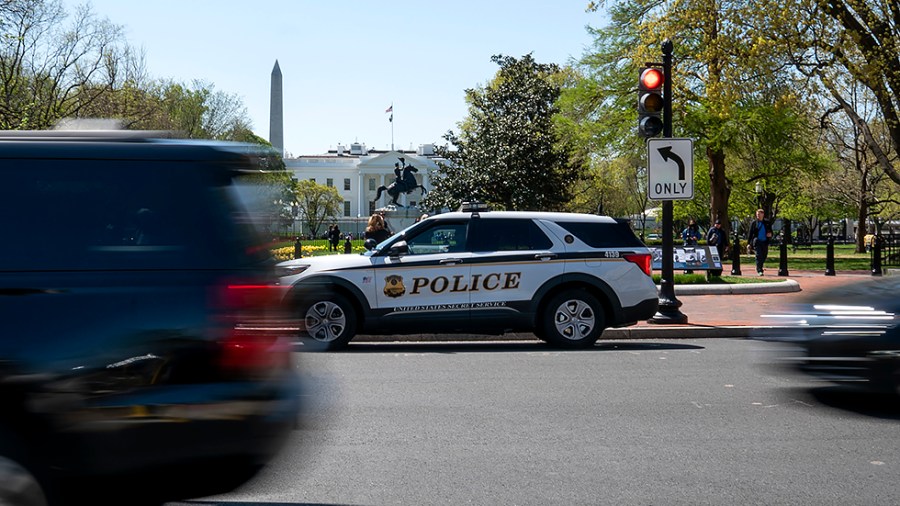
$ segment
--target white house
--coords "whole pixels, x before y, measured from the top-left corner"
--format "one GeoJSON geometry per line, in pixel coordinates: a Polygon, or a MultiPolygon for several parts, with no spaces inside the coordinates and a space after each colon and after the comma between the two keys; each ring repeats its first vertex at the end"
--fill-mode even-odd
{"type": "MultiPolygon", "coordinates": [[[[359,233],[369,216],[377,209],[386,207],[392,200],[385,190],[376,203],[375,199],[379,186],[389,186],[395,179],[395,163],[400,163],[400,158],[418,170],[415,176],[417,182],[427,190],[432,188],[430,175],[437,167],[436,161],[442,160],[436,156],[433,144],[422,144],[416,151],[400,150],[369,150],[363,143],[353,143],[348,147],[340,145],[335,149],[320,155],[306,155],[284,159],[287,170],[298,180],[307,179],[323,185],[335,187],[344,200],[342,219],[336,220],[342,230],[359,233]]],[[[405,214],[414,214],[413,219],[421,214],[417,206],[424,193],[419,189],[409,194],[401,194],[398,200],[405,214]]],[[[392,223],[396,228],[401,224],[392,223]]]]}

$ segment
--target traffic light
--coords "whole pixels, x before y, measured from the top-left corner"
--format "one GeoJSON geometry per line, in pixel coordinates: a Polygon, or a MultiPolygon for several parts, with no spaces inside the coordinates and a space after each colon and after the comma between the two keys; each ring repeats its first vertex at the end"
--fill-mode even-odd
{"type": "Polygon", "coordinates": [[[643,137],[654,137],[660,134],[663,129],[662,113],[665,101],[663,94],[664,73],[661,68],[649,67],[642,70],[639,80],[638,95],[638,134],[643,137]]]}

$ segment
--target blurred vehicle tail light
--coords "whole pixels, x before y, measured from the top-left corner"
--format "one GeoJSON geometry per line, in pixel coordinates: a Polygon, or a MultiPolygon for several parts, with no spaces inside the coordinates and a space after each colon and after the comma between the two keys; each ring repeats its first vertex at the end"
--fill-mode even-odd
{"type": "Polygon", "coordinates": [[[651,259],[651,254],[626,254],[622,257],[626,260],[635,264],[648,276],[652,276],[651,259]]]}
{"type": "Polygon", "coordinates": [[[221,349],[220,366],[223,371],[231,376],[268,375],[289,367],[292,339],[279,310],[282,292],[286,289],[276,284],[230,280],[218,288],[214,296],[216,323],[220,333],[219,342],[221,349]]]}

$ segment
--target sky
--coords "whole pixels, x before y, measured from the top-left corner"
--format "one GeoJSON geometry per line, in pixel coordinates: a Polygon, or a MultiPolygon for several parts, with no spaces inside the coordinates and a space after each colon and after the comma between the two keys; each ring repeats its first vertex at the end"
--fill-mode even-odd
{"type": "Polygon", "coordinates": [[[487,83],[499,68],[490,58],[497,53],[518,58],[531,52],[538,63],[565,64],[581,56],[592,41],[586,27],[603,25],[602,13],[585,13],[588,0],[459,0],[452,2],[396,0],[334,2],[323,0],[163,0],[141,1],[107,0],[63,0],[67,10],[88,2],[96,15],[123,27],[125,41],[143,50],[149,75],[187,83],[198,80],[211,84],[215,90],[239,97],[246,106],[255,134],[269,140],[270,82],[276,60],[282,72],[285,153],[294,156],[319,154],[357,141],[373,149],[415,149],[422,143],[444,144],[443,135],[466,117],[465,90],[487,83]],[[393,105],[393,124],[385,109],[393,105]]]}

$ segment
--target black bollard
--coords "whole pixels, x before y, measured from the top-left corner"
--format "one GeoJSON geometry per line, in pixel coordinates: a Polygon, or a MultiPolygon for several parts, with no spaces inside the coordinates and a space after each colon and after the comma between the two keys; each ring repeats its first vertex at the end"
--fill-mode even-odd
{"type": "Polygon", "coordinates": [[[834,236],[829,236],[827,241],[826,258],[826,265],[825,276],[835,276],[834,261],[834,236]]]}
{"type": "Polygon", "coordinates": [[[778,276],[789,276],[788,266],[787,251],[787,243],[784,236],[782,236],[780,246],[780,250],[779,267],[778,276]]]}
{"type": "Polygon", "coordinates": [[[292,258],[297,259],[302,257],[302,247],[301,242],[299,237],[297,237],[295,242],[294,245],[294,254],[292,258]]]}
{"type": "Polygon", "coordinates": [[[740,237],[737,230],[735,230],[733,238],[732,257],[732,266],[731,275],[736,276],[741,276],[740,261],[740,237]]]}
{"type": "Polygon", "coordinates": [[[882,261],[881,257],[882,251],[882,239],[880,235],[876,235],[873,239],[874,244],[872,250],[873,251],[871,273],[872,276],[882,276],[882,261]]]}

